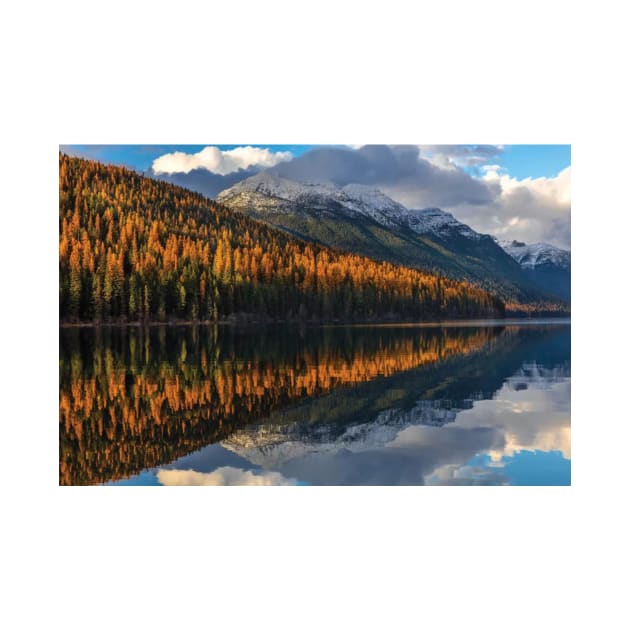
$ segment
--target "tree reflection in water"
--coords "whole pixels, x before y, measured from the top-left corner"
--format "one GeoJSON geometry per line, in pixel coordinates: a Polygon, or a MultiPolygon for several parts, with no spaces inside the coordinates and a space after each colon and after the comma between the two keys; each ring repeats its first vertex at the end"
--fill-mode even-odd
{"type": "Polygon", "coordinates": [[[440,415],[432,411],[423,422],[440,425],[450,420],[448,408],[470,409],[472,401],[490,397],[528,360],[546,361],[552,367],[569,361],[568,328],[506,325],[502,326],[398,327],[323,327],[297,328],[273,326],[241,329],[225,326],[197,326],[133,328],[76,328],[60,330],[60,485],[94,484],[126,478],[146,469],[164,465],[214,442],[227,440],[247,427],[263,425],[281,436],[290,431],[293,437],[310,441],[342,435],[351,427],[364,432],[375,419],[403,426],[410,414],[417,419],[421,405],[448,410],[440,415]]]}

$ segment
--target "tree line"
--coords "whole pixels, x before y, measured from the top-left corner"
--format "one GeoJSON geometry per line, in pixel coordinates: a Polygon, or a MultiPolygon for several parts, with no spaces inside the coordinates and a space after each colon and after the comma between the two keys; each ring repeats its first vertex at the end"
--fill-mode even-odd
{"type": "Polygon", "coordinates": [[[186,189],[145,177],[122,167],[112,166],[59,154],[60,282],[60,317],[62,321],[166,321],[170,320],[215,321],[236,317],[277,320],[330,320],[422,319],[456,317],[504,316],[505,305],[495,296],[470,283],[359,256],[300,240],[224,207],[186,189]]]}

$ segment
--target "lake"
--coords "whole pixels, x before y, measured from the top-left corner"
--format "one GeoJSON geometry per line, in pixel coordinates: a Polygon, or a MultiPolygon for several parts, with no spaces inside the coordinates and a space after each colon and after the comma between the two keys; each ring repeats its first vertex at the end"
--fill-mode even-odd
{"type": "Polygon", "coordinates": [[[80,328],[60,328],[60,413],[59,417],[60,485],[114,484],[119,485],[571,485],[570,371],[570,322],[566,320],[502,320],[415,325],[306,327],[279,325],[240,328],[225,325],[80,328]]]}

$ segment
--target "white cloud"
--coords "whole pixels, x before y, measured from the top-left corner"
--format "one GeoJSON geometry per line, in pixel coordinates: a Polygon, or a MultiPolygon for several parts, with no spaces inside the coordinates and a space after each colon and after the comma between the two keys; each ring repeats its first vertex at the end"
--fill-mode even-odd
{"type": "Polygon", "coordinates": [[[454,170],[469,167],[481,167],[489,161],[503,152],[503,145],[418,145],[419,152],[420,157],[427,160],[437,167],[448,170],[454,170]]]}
{"type": "Polygon", "coordinates": [[[543,241],[565,248],[570,248],[571,180],[571,166],[567,167],[554,177],[526,178],[520,180],[511,176],[494,163],[482,166],[484,173],[479,179],[495,192],[494,200],[488,205],[463,205],[451,209],[456,217],[480,232],[494,235],[501,239],[514,239],[530,243],[543,241]]]}
{"type": "Polygon", "coordinates": [[[501,196],[506,199],[522,191],[527,191],[537,202],[563,210],[569,210],[571,201],[571,166],[567,167],[554,177],[548,178],[543,177],[537,178],[528,178],[521,180],[512,177],[506,173],[501,173],[501,168],[496,165],[485,165],[484,169],[485,173],[482,179],[491,184],[499,183],[501,187],[501,196]]]}
{"type": "Polygon", "coordinates": [[[163,155],[154,160],[152,168],[156,174],[188,173],[196,169],[203,169],[215,174],[224,175],[254,166],[265,168],[271,167],[283,161],[291,160],[293,155],[287,151],[273,152],[266,148],[245,146],[223,151],[214,146],[209,146],[196,153],[190,154],[179,151],[163,155]]]}
{"type": "Polygon", "coordinates": [[[223,466],[209,473],[203,473],[192,470],[172,470],[162,469],[157,473],[157,477],[161,484],[168,486],[241,486],[245,485],[268,486],[296,485],[298,480],[285,478],[282,474],[275,472],[262,472],[258,474],[229,466],[223,466]]]}

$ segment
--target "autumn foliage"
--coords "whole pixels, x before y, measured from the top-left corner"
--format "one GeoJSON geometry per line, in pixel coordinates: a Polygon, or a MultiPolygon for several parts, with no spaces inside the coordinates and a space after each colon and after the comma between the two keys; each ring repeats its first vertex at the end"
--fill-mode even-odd
{"type": "Polygon", "coordinates": [[[63,321],[165,321],[173,319],[211,321],[243,316],[264,320],[367,320],[387,318],[421,319],[456,317],[504,316],[504,305],[498,298],[471,284],[338,251],[296,239],[184,189],[147,178],[126,169],[59,155],[60,286],[60,316],[63,321]]]}

